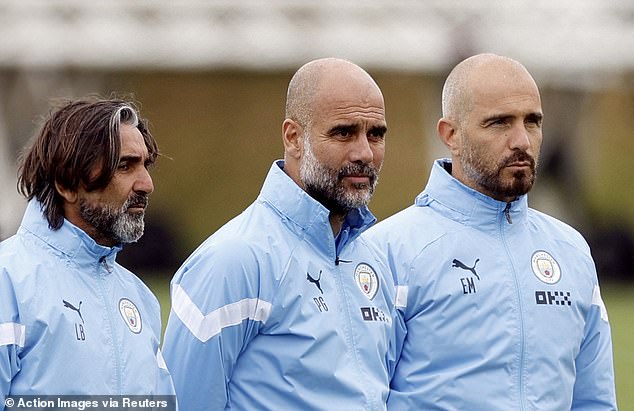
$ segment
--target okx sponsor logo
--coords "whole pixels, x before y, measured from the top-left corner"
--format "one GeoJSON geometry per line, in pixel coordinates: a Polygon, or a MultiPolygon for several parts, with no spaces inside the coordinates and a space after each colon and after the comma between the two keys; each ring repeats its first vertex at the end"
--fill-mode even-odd
{"type": "Polygon", "coordinates": [[[360,309],[363,321],[376,322],[385,322],[390,323],[390,318],[386,315],[384,311],[376,307],[372,306],[373,307],[361,307],[360,309]]]}
{"type": "Polygon", "coordinates": [[[572,306],[571,292],[567,291],[536,291],[535,296],[536,304],[539,305],[572,306]]]}

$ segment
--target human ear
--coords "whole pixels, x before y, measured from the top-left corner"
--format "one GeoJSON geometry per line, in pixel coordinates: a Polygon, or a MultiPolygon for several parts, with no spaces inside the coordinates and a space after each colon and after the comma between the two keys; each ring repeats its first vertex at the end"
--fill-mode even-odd
{"type": "Polygon", "coordinates": [[[303,134],[303,129],[301,125],[295,121],[291,119],[285,119],[282,125],[282,134],[284,147],[285,151],[285,155],[291,158],[298,160],[301,158],[302,148],[301,150],[300,138],[303,134]]]}
{"type": "Polygon", "coordinates": [[[78,198],[78,194],[76,190],[72,190],[65,187],[63,185],[56,181],[55,184],[55,188],[58,193],[64,198],[65,202],[69,203],[73,203],[77,202],[78,198]]]}
{"type": "Polygon", "coordinates": [[[437,126],[437,133],[440,139],[454,156],[458,155],[459,151],[460,143],[460,139],[458,129],[455,124],[454,121],[443,117],[438,121],[437,126]]]}

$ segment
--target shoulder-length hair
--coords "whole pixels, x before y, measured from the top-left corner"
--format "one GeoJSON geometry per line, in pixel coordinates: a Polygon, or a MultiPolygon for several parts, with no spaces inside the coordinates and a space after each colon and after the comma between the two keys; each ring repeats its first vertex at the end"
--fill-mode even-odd
{"type": "Polygon", "coordinates": [[[41,129],[30,147],[25,150],[20,162],[18,174],[18,191],[29,200],[35,198],[40,202],[51,229],[55,230],[61,227],[64,217],[64,199],[56,188],[56,183],[67,190],[76,191],[81,184],[88,192],[103,188],[110,183],[118,166],[121,146],[120,125],[125,124],[138,128],[142,135],[149,154],[149,162],[153,163],[159,154],[156,141],[150,133],[145,120],[140,118],[138,110],[134,103],[122,100],[94,97],[67,102],[55,111],[50,112],[41,129]]]}

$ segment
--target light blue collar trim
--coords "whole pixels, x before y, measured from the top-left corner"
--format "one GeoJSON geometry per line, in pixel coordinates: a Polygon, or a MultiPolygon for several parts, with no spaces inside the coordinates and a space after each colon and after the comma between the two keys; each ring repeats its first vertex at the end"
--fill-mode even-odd
{"type": "Polygon", "coordinates": [[[87,263],[98,262],[103,256],[109,264],[113,264],[117,253],[122,249],[122,245],[116,245],[112,247],[103,246],[96,243],[89,235],[66,219],[65,218],[62,225],[57,231],[50,228],[47,220],[43,213],[41,203],[33,198],[28,204],[21,224],[20,229],[29,232],[40,239],[53,248],[65,255],[70,259],[80,263],[87,263]]]}
{"type": "MultiPolygon", "coordinates": [[[[462,222],[472,221],[477,223],[494,220],[508,207],[506,202],[496,200],[465,185],[453,177],[446,169],[451,166],[451,159],[438,159],[433,164],[428,183],[425,189],[415,200],[415,205],[424,206],[437,202],[456,214],[452,217],[462,222]]],[[[528,206],[527,195],[523,195],[511,203],[509,211],[512,223],[522,221],[527,213],[528,206]]]]}
{"type": "MultiPolygon", "coordinates": [[[[332,238],[332,230],[329,220],[329,211],[324,206],[309,195],[290,178],[283,170],[284,160],[277,160],[272,164],[260,194],[260,198],[270,204],[281,214],[303,229],[323,238],[332,238]],[[330,237],[326,236],[328,232],[330,237]]],[[[347,230],[346,240],[342,242],[341,247],[371,226],[377,220],[366,206],[349,211],[341,231],[347,230]]]]}

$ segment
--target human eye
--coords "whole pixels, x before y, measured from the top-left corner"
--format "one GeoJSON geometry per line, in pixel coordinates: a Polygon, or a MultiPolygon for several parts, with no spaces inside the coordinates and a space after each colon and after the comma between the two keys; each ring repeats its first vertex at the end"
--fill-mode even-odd
{"type": "Polygon", "coordinates": [[[118,172],[119,171],[120,171],[124,172],[129,170],[130,166],[129,162],[125,161],[120,161],[117,167],[118,172]]]}
{"type": "Polygon", "coordinates": [[[529,125],[537,127],[541,127],[542,123],[542,116],[537,114],[533,114],[535,115],[529,115],[526,119],[526,123],[529,125]]]}
{"type": "Polygon", "coordinates": [[[368,137],[374,140],[383,140],[387,131],[388,130],[384,127],[375,127],[370,129],[368,133],[368,137]]]}
{"type": "Polygon", "coordinates": [[[153,170],[155,166],[155,162],[153,161],[146,161],[144,164],[145,169],[149,171],[153,170]]]}
{"type": "Polygon", "coordinates": [[[351,137],[354,133],[354,127],[352,126],[337,126],[332,128],[329,134],[331,136],[335,138],[342,139],[346,139],[351,137]]]}
{"type": "Polygon", "coordinates": [[[482,127],[487,128],[491,127],[492,128],[504,128],[509,127],[512,121],[512,117],[505,115],[496,115],[485,119],[481,123],[482,127]]]}

